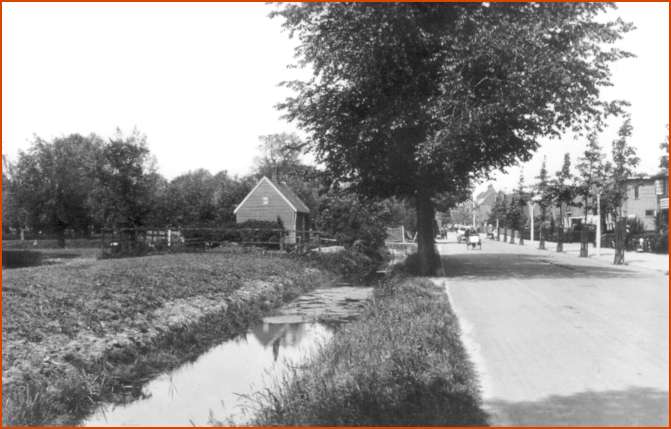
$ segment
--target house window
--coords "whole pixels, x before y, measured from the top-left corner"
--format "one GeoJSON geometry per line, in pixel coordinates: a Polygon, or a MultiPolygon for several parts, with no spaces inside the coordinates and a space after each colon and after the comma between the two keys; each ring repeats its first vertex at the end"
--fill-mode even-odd
{"type": "Polygon", "coordinates": [[[269,198],[267,196],[263,196],[265,197],[262,197],[262,204],[264,205],[268,205],[269,203],[269,198]]]}
{"type": "Polygon", "coordinates": [[[645,216],[650,216],[650,217],[654,216],[654,210],[645,210],[645,216]]]}
{"type": "Polygon", "coordinates": [[[638,200],[639,198],[639,185],[636,185],[634,188],[634,199],[638,200]]]}

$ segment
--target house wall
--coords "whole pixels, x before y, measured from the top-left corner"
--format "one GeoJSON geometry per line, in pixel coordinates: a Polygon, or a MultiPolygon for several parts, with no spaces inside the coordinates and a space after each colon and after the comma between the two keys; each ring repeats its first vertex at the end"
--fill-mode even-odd
{"type": "MultiPolygon", "coordinates": [[[[275,222],[279,216],[285,229],[295,231],[296,227],[296,213],[283,198],[267,181],[263,181],[238,210],[236,214],[236,222],[241,223],[250,220],[270,221],[275,222]],[[264,197],[267,197],[267,204],[264,204],[264,197]]],[[[287,238],[287,243],[291,244],[295,243],[295,232],[291,232],[287,238]]]]}
{"type": "Polygon", "coordinates": [[[627,198],[624,204],[625,214],[629,217],[637,217],[643,221],[646,230],[655,230],[655,219],[657,208],[657,198],[654,181],[645,180],[647,181],[634,182],[627,185],[627,198]],[[638,195],[636,195],[636,188],[638,188],[638,195]]]}

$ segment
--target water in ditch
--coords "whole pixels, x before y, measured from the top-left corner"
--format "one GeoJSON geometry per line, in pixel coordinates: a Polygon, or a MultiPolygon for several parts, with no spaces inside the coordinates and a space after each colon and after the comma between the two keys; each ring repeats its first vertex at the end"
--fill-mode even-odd
{"type": "Polygon", "coordinates": [[[263,322],[251,328],[246,334],[224,342],[214,347],[194,361],[162,375],[151,381],[143,389],[143,397],[130,403],[121,405],[103,404],[82,425],[89,426],[200,426],[217,422],[229,425],[241,425],[249,421],[249,401],[244,397],[271,385],[285,371],[288,363],[298,364],[333,336],[335,323],[351,319],[358,313],[372,292],[371,288],[340,287],[327,289],[319,289],[298,299],[279,310],[274,316],[265,318],[263,322]]]}

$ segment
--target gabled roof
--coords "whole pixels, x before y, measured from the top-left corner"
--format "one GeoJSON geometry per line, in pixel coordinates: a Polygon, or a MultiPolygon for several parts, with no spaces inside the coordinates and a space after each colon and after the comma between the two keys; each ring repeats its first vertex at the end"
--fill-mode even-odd
{"type": "Polygon", "coordinates": [[[309,209],[305,203],[300,199],[286,183],[283,182],[275,185],[280,191],[284,197],[288,199],[298,212],[309,213],[309,209]]]}
{"type": "Polygon", "coordinates": [[[235,209],[234,212],[235,214],[264,181],[268,183],[289,205],[295,212],[309,213],[309,208],[300,199],[285,183],[277,184],[272,181],[265,176],[264,176],[235,209]]]}

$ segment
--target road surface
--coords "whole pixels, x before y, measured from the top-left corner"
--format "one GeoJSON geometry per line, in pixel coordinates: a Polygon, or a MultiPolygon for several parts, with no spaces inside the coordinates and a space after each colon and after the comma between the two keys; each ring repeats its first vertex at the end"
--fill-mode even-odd
{"type": "Polygon", "coordinates": [[[657,271],[623,269],[577,258],[557,257],[551,253],[486,239],[481,250],[467,250],[463,244],[449,243],[439,244],[445,277],[436,278],[436,282],[444,284],[454,310],[460,321],[463,339],[480,377],[483,399],[493,425],[555,426],[668,425],[668,277],[657,271]]]}

